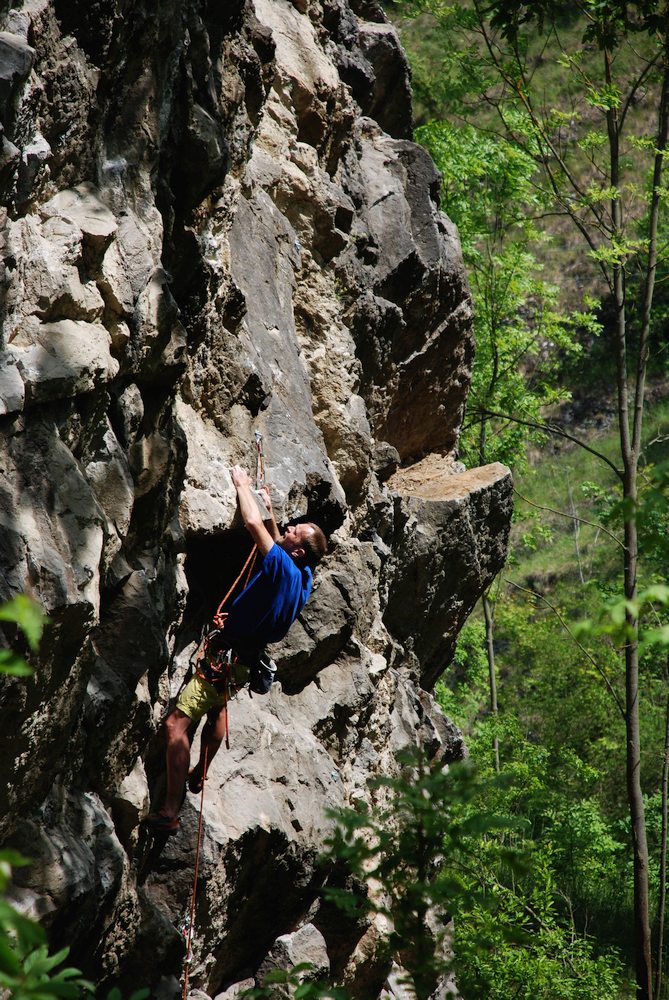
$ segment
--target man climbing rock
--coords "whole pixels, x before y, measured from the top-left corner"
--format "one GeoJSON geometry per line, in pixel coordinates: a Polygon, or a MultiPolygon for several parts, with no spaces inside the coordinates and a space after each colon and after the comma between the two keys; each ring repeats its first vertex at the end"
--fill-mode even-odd
{"type": "MultiPolygon", "coordinates": [[[[264,653],[265,645],[283,638],[306,602],[312,588],[312,570],[326,552],[327,544],[323,531],[314,523],[301,523],[288,527],[282,536],[275,521],[267,486],[260,491],[270,517],[264,521],[252,491],[250,477],[240,466],[233,466],[232,475],[242,518],[258,549],[259,568],[230,607],[229,614],[213,621],[220,630],[212,641],[214,652],[225,655],[227,651],[249,670],[249,684],[252,691],[267,694],[273,679],[274,665],[264,653]]],[[[175,708],[166,719],[167,791],[163,808],[146,819],[145,826],[172,834],[179,829],[179,814],[190,758],[189,726],[206,714],[207,720],[202,733],[200,759],[188,776],[188,788],[195,793],[202,788],[206,752],[207,768],[225,736],[225,681],[208,671],[206,662],[179,695],[175,708]]],[[[220,658],[212,657],[214,665],[220,658]]]]}

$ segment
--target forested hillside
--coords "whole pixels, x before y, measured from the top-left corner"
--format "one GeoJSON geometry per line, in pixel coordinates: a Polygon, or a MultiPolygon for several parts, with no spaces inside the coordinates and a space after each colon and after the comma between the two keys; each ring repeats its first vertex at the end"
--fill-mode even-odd
{"type": "Polygon", "coordinates": [[[458,225],[474,297],[477,350],[460,451],[467,463],[503,459],[514,471],[516,513],[509,560],[466,627],[441,688],[442,705],[466,729],[481,781],[481,808],[506,817],[514,831],[485,837],[471,865],[470,884],[482,894],[456,917],[455,948],[459,987],[466,998],[667,997],[665,914],[669,724],[669,635],[666,588],[669,452],[667,297],[669,226],[665,164],[668,76],[666,5],[599,3],[394,3],[388,7],[411,58],[418,136],[442,172],[442,207],[458,225]],[[508,848],[526,850],[527,868],[519,871],[507,859],[508,848]]]}

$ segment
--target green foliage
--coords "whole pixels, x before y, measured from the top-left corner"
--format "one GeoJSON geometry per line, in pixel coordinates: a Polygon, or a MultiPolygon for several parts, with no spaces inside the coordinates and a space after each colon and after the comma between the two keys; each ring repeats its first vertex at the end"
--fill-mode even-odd
{"type": "Polygon", "coordinates": [[[471,618],[462,629],[458,637],[455,655],[452,663],[437,685],[436,695],[446,715],[462,728],[467,729],[479,712],[481,705],[486,701],[488,686],[488,665],[485,649],[485,628],[483,622],[471,618]]]}
{"type": "Polygon", "coordinates": [[[626,33],[655,33],[663,29],[663,16],[662,5],[654,0],[639,0],[632,4],[623,0],[581,0],[577,3],[568,4],[561,0],[535,0],[527,4],[520,4],[512,0],[493,0],[486,4],[485,10],[492,27],[500,32],[503,37],[511,41],[518,41],[521,31],[534,24],[541,34],[570,12],[577,12],[583,17],[582,40],[584,44],[595,42],[599,48],[616,48],[626,33]]]}
{"type": "MultiPolygon", "coordinates": [[[[21,630],[30,648],[33,652],[37,651],[44,626],[47,620],[39,606],[29,598],[21,594],[0,606],[0,621],[13,623],[21,630]]],[[[23,658],[10,649],[0,649],[0,673],[18,676],[31,676],[33,671],[23,658]]]]}
{"type": "Polygon", "coordinates": [[[516,894],[508,892],[503,894],[498,911],[493,916],[474,906],[467,915],[469,919],[487,930],[487,949],[472,948],[465,934],[456,927],[454,946],[460,956],[458,984],[465,997],[484,997],[488,1000],[507,1000],[511,996],[527,1000],[609,1000],[619,1000],[624,981],[620,964],[613,955],[593,956],[591,941],[581,936],[570,937],[560,925],[555,915],[545,905],[540,921],[528,917],[516,894]],[[503,929],[508,922],[528,926],[523,947],[510,947],[503,929]]]}
{"type": "MultiPolygon", "coordinates": [[[[656,466],[651,465],[646,466],[635,510],[637,527],[640,538],[640,554],[644,564],[650,568],[650,572],[658,574],[664,580],[667,562],[669,561],[669,464],[662,462],[656,466]]],[[[667,439],[664,435],[657,435],[661,438],[667,439]]]]}
{"type": "Polygon", "coordinates": [[[517,466],[524,463],[527,440],[542,441],[542,432],[492,414],[507,414],[540,423],[542,408],[569,396],[558,388],[556,357],[580,350],[573,333],[586,324],[593,333],[598,330],[591,315],[565,316],[558,309],[558,289],[544,281],[534,249],[542,242],[532,218],[541,213],[545,203],[537,192],[535,158],[511,143],[468,126],[456,126],[444,121],[429,123],[416,131],[416,137],[429,151],[442,174],[442,206],[458,226],[474,299],[477,352],[461,442],[462,457],[471,464],[498,460],[517,466]]]}
{"type": "Polygon", "coordinates": [[[501,243],[504,237],[521,235],[539,239],[535,224],[528,215],[528,210],[538,212],[544,207],[533,180],[537,168],[534,159],[510,143],[494,135],[485,134],[469,125],[455,125],[445,121],[432,121],[416,130],[416,139],[428,149],[442,175],[441,197],[444,209],[457,224],[465,258],[469,260],[478,260],[493,234],[501,243]],[[477,197],[471,197],[474,189],[477,197]]]}
{"type": "Polygon", "coordinates": [[[604,598],[593,616],[583,619],[574,626],[575,633],[580,637],[606,638],[620,648],[637,635],[641,654],[669,648],[669,588],[664,581],[669,542],[669,468],[665,465],[646,467],[636,500],[624,502],[591,482],[584,484],[585,493],[593,500],[601,523],[611,525],[621,534],[624,520],[634,520],[640,538],[639,549],[641,560],[637,578],[638,588],[634,599],[624,598],[615,590],[604,598]]]}
{"type": "MultiPolygon", "coordinates": [[[[525,740],[539,742],[549,750],[554,767],[564,758],[565,742],[579,761],[597,775],[596,786],[601,801],[606,802],[606,810],[617,820],[624,812],[624,787],[618,778],[623,764],[622,715],[614,700],[614,694],[621,701],[624,692],[617,650],[593,635],[581,637],[580,644],[566,631],[563,621],[573,625],[574,588],[569,584],[551,596],[553,606],[562,616],[562,623],[553,610],[537,600],[506,598],[496,606],[496,638],[499,670],[503,680],[501,708],[517,719],[525,740]]],[[[556,778],[574,794],[579,795],[583,778],[582,771],[566,766],[556,778]]],[[[595,590],[587,589],[578,593],[580,615],[598,607],[600,599],[595,590]]]]}
{"type": "MultiPolygon", "coordinates": [[[[514,476],[518,494],[554,511],[574,514],[591,522],[577,524],[568,518],[526,505],[521,499],[516,502],[510,559],[513,579],[533,581],[533,586],[544,593],[564,584],[564,608],[569,618],[571,604],[590,604],[591,598],[576,592],[582,578],[606,597],[619,591],[618,565],[621,549],[603,529],[607,529],[617,537],[622,538],[623,512],[615,477],[610,468],[577,446],[544,451],[524,473],[514,476]],[[540,516],[542,528],[537,531],[537,520],[540,516]],[[576,547],[576,529],[578,533],[578,555],[576,547]]],[[[643,452],[647,463],[640,478],[638,502],[635,506],[640,548],[639,584],[641,589],[664,577],[669,554],[669,483],[667,479],[667,458],[669,451],[669,408],[665,402],[649,407],[643,433],[643,452]]],[[[603,431],[589,433],[588,440],[594,448],[615,463],[619,461],[617,434],[610,428],[603,431]]]]}
{"type": "MultiPolygon", "coordinates": [[[[665,712],[669,592],[666,587],[667,484],[651,465],[636,475],[636,439],[643,407],[632,408],[635,375],[641,373],[636,391],[643,396],[649,263],[659,225],[658,305],[650,320],[650,371],[667,372],[666,321],[668,225],[666,183],[662,178],[660,89],[666,85],[667,4],[590,1],[519,4],[504,0],[468,4],[468,17],[459,14],[460,5],[427,0],[403,8],[434,16],[447,53],[441,72],[462,63],[459,91],[447,72],[448,126],[426,126],[426,135],[444,173],[444,206],[461,226],[477,312],[477,358],[464,442],[466,460],[490,456],[515,463],[526,437],[504,440],[506,426],[494,412],[540,423],[539,414],[576,372],[589,390],[597,379],[608,398],[617,375],[616,354],[624,333],[629,385],[630,411],[619,415],[618,440],[605,457],[619,469],[621,452],[636,481],[607,472],[607,481],[590,472],[566,477],[564,463],[555,476],[566,481],[567,502],[550,505],[576,515],[584,508],[593,526],[572,520],[564,530],[549,522],[556,544],[547,545],[536,530],[523,532],[516,579],[548,600],[512,605],[500,599],[495,609],[501,716],[494,723],[505,770],[519,741],[536,799],[522,802],[535,839],[536,881],[526,881],[491,926],[491,955],[503,955],[503,968],[490,968],[471,980],[472,996],[614,996],[619,976],[613,960],[601,971],[592,963],[562,992],[563,979],[552,964],[560,950],[546,951],[554,926],[563,929],[566,914],[583,930],[591,916],[602,941],[615,941],[615,925],[627,926],[630,912],[625,887],[632,883],[627,829],[620,826],[625,807],[625,715],[630,728],[627,763],[633,800],[639,774],[656,802],[665,712]],[[591,288],[600,300],[604,335],[596,358],[597,331],[591,315],[577,333],[588,354],[581,366],[553,343],[543,316],[560,311],[545,275],[577,274],[573,289],[591,288]],[[507,978],[508,954],[494,936],[516,904],[530,907],[542,920],[533,930],[534,940],[543,939],[527,970],[518,965],[515,980],[507,978]],[[516,358],[517,374],[526,377],[534,396],[504,377],[506,328],[529,339],[528,349],[516,358]],[[479,174],[461,120],[471,123],[485,152],[479,174]],[[514,170],[526,157],[530,190],[516,189],[506,210],[499,209],[518,180],[514,170]],[[535,236],[531,219],[545,217],[554,236],[550,249],[535,236]],[[640,535],[638,568],[633,536],[622,546],[623,529],[634,519],[640,535]],[[566,801],[553,803],[543,791],[549,776],[566,801]],[[641,697],[631,696],[636,687],[636,638],[640,638],[641,697]],[[537,740],[547,753],[545,767],[529,745],[537,740]],[[542,380],[542,345],[547,346],[551,364],[542,380]],[[575,227],[576,243],[565,237],[563,219],[575,227]],[[588,856],[590,868],[579,872],[575,856],[588,856]],[[562,749],[566,740],[574,756],[569,767],[562,749]],[[587,847],[592,839],[602,849],[596,858],[587,847]],[[501,165],[509,146],[518,158],[501,165]],[[518,739],[508,727],[515,717],[520,727],[518,739]],[[598,478],[598,483],[582,492],[581,482],[598,478]],[[529,279],[547,286],[532,293],[529,279]],[[463,184],[458,173],[469,155],[463,184]],[[538,891],[544,910],[532,902],[538,891]]],[[[465,712],[483,704],[479,653],[463,644],[464,663],[457,664],[448,679],[465,712]]],[[[634,903],[637,927],[644,921],[644,895],[640,888],[634,903]]],[[[642,814],[631,809],[637,843],[644,842],[642,814]]],[[[485,754],[489,754],[491,724],[484,722],[485,754]]],[[[638,886],[645,877],[646,862],[634,870],[638,886]]],[[[651,828],[651,850],[657,846],[658,824],[651,828]]],[[[471,967],[482,960],[474,946],[471,967]]],[[[651,855],[651,883],[658,878],[651,855]]],[[[639,990],[646,990],[639,964],[639,990]]],[[[581,961],[574,951],[567,964],[581,961]]]]}
{"type": "MultiPolygon", "coordinates": [[[[69,950],[65,948],[50,955],[43,929],[34,921],[25,917],[4,898],[0,898],[0,987],[9,991],[9,995],[17,1000],[44,1000],[51,997],[62,997],[68,1000],[74,1000],[93,993],[93,986],[82,977],[79,970],[62,966],[69,950]]],[[[4,896],[11,873],[12,866],[23,865],[30,863],[15,852],[4,850],[0,852],[0,891],[4,896]]]]}
{"type": "MultiPolygon", "coordinates": [[[[444,771],[442,764],[409,751],[402,756],[403,776],[373,783],[377,805],[335,812],[337,828],[329,843],[330,857],[345,861],[350,871],[370,888],[366,895],[329,890],[333,898],[351,914],[382,913],[394,926],[385,958],[394,959],[408,971],[408,985],[418,998],[428,998],[438,977],[452,966],[446,951],[445,913],[455,916],[453,945],[456,980],[464,996],[503,999],[518,995],[533,1000],[616,1000],[624,987],[624,975],[615,951],[595,955],[591,940],[576,925],[573,909],[580,901],[569,901],[558,885],[569,885],[582,895],[601,893],[602,884],[619,886],[619,844],[591,796],[574,802],[556,783],[551,753],[523,739],[516,723],[506,719],[503,742],[508,754],[502,774],[496,776],[484,763],[489,754],[490,734],[487,721],[471,741],[473,759],[482,759],[478,769],[469,762],[444,771]]],[[[561,766],[577,773],[582,788],[594,785],[596,774],[567,752],[561,766]]]]}
{"type": "MultiPolygon", "coordinates": [[[[494,799],[490,801],[490,783],[486,793],[486,807],[525,820],[516,837],[516,848],[529,852],[530,864],[512,879],[500,861],[499,845],[489,838],[472,845],[472,874],[493,904],[483,911],[479,904],[467,904],[456,922],[454,947],[458,958],[458,983],[464,995],[503,998],[516,995],[528,998],[619,997],[625,978],[614,950],[597,956],[584,928],[608,906],[626,915],[625,900],[619,898],[621,860],[625,849],[614,834],[616,826],[604,817],[593,794],[599,776],[596,770],[583,763],[572,751],[541,746],[525,739],[517,722],[508,715],[502,720],[500,742],[503,752],[501,779],[494,787],[494,799]],[[482,950],[476,941],[487,934],[489,947],[482,950]]],[[[483,770],[489,757],[490,736],[485,722],[471,743],[472,756],[483,770]]]]}
{"type": "MultiPolygon", "coordinates": [[[[666,608],[669,603],[669,587],[663,584],[654,584],[638,592],[635,599],[627,599],[616,596],[603,604],[598,610],[597,620],[585,619],[575,624],[574,631],[580,637],[588,635],[599,637],[607,636],[619,647],[636,638],[637,630],[633,623],[644,619],[650,610],[659,620],[658,607],[666,608]]],[[[639,650],[644,651],[651,647],[669,648],[669,625],[659,623],[654,627],[642,628],[639,632],[639,650]]]]}
{"type": "Polygon", "coordinates": [[[403,41],[411,62],[415,112],[417,121],[422,123],[429,118],[442,117],[445,107],[454,114],[465,110],[472,95],[484,92],[492,81],[489,71],[480,58],[476,40],[472,33],[476,23],[476,15],[473,9],[461,4],[438,5],[410,0],[403,0],[392,8],[399,8],[403,16],[415,20],[415,24],[405,21],[405,29],[402,33],[403,41]],[[433,16],[435,5],[439,16],[433,16]],[[454,45],[454,37],[459,40],[454,45]]]}
{"type": "MultiPolygon", "coordinates": [[[[540,544],[550,544],[553,542],[554,532],[548,524],[542,522],[538,514],[531,512],[531,514],[524,519],[524,529],[521,536],[520,541],[524,549],[528,551],[536,551],[540,544]]],[[[509,563],[513,564],[514,558],[514,554],[510,552],[509,563]]]]}
{"type": "MultiPolygon", "coordinates": [[[[643,291],[643,275],[649,247],[649,201],[654,190],[660,200],[657,309],[651,319],[651,370],[666,372],[669,353],[666,349],[667,225],[666,185],[652,179],[653,161],[657,153],[657,118],[666,14],[661,3],[651,0],[647,4],[543,2],[529,5],[496,0],[490,3],[452,4],[443,0],[398,0],[404,23],[410,52],[418,61],[419,86],[433,117],[445,119],[452,128],[474,127],[484,143],[510,147],[519,158],[526,157],[533,163],[530,193],[516,192],[511,204],[540,222],[544,237],[552,235],[550,246],[533,245],[531,254],[545,265],[545,284],[564,284],[564,311],[571,314],[584,290],[593,289],[601,300],[611,293],[613,270],[621,266],[626,272],[629,346],[634,346],[643,316],[638,304],[643,291]],[[620,129],[614,151],[608,142],[612,115],[620,129]],[[577,228],[570,239],[558,217],[569,217],[577,228]],[[438,39],[440,58],[431,50],[431,38],[438,39]],[[619,221],[613,220],[613,205],[620,209],[619,221]],[[432,56],[429,71],[422,65],[432,56]]],[[[614,376],[613,353],[600,346],[597,371],[573,357],[557,359],[564,373],[592,385],[593,377],[614,376]]],[[[471,203],[489,204],[488,185],[472,169],[471,203]]],[[[593,349],[589,331],[583,328],[578,339],[593,349]]]]}
{"type": "MultiPolygon", "coordinates": [[[[326,890],[329,896],[350,914],[372,913],[386,916],[393,928],[386,943],[385,960],[393,958],[407,970],[407,984],[419,1000],[426,1000],[434,991],[439,978],[451,968],[445,914],[476,890],[464,871],[450,861],[462,853],[463,844],[478,840],[486,831],[509,829],[507,818],[463,808],[476,792],[475,775],[468,765],[459,765],[447,771],[439,761],[427,761],[419,751],[405,751],[399,758],[404,773],[398,778],[380,778],[371,784],[378,802],[372,809],[365,805],[332,813],[338,824],[328,843],[329,857],[345,863],[349,871],[371,887],[366,895],[331,889],[326,890]]],[[[522,864],[514,848],[505,850],[505,862],[512,871],[522,864]]]]}

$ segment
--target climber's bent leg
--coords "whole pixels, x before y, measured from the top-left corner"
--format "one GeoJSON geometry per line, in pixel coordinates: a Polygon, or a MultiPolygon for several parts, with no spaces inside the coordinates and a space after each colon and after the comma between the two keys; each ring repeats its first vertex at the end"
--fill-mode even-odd
{"type": "Polygon", "coordinates": [[[188,738],[188,730],[193,720],[183,711],[178,707],[165,719],[166,741],[166,772],[167,790],[164,804],[161,812],[166,816],[173,818],[177,816],[181,806],[184,786],[190,759],[190,742],[188,738]]]}
{"type": "Polygon", "coordinates": [[[206,722],[201,734],[200,757],[196,766],[190,773],[188,782],[191,792],[197,792],[201,789],[205,763],[205,749],[207,753],[206,765],[208,770],[226,734],[226,719],[223,705],[219,705],[212,708],[208,713],[206,722]]]}
{"type": "Polygon", "coordinates": [[[224,715],[222,710],[225,699],[224,695],[211,684],[196,674],[178,697],[177,709],[188,716],[190,720],[197,721],[207,713],[207,722],[202,732],[200,760],[188,777],[188,786],[191,792],[198,793],[201,789],[204,760],[204,750],[207,746],[209,761],[214,756],[224,735],[224,715]],[[214,720],[221,718],[220,725],[214,720]]]}

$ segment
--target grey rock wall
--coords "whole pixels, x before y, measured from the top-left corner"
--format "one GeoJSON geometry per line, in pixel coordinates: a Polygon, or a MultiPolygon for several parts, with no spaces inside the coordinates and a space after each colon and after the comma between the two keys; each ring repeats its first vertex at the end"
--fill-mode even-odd
{"type": "Polygon", "coordinates": [[[41,602],[50,618],[34,679],[0,681],[0,836],[34,858],[17,876],[16,898],[96,981],[171,996],[183,966],[182,920],[189,906],[198,800],[187,794],[181,831],[139,870],[140,820],[162,796],[162,721],[187,671],[198,635],[250,547],[235,510],[229,464],[255,466],[255,431],[262,433],[277,516],[317,520],[331,536],[330,553],[317,574],[313,598],[276,653],[280,680],[266,699],[241,694],[231,708],[232,747],[215,758],[207,784],[192,982],[208,995],[235,996],[236,984],[307,953],[364,996],[392,995],[392,972],[374,959],[379,928],[348,925],[319,902],[327,808],[369,796],[368,778],[393,771],[398,749],[418,741],[450,761],[463,754],[461,736],[436,707],[429,691],[453,653],[456,633],[504,558],[511,504],[509,471],[497,465],[465,473],[455,459],[472,358],[471,307],[456,232],[438,206],[438,176],[426,153],[412,143],[409,71],[394,31],[373,0],[229,0],[168,0],[163,5],[115,0],[27,0],[0,6],[0,268],[0,600],[25,590],[41,602]]]}

